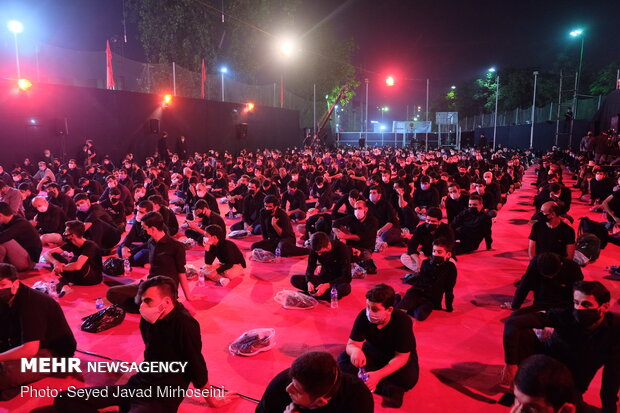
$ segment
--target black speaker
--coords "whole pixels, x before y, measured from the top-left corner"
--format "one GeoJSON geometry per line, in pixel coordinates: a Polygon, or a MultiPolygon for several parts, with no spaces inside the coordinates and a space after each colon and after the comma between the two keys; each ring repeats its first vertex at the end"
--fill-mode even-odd
{"type": "Polygon", "coordinates": [[[236,133],[237,139],[247,139],[248,133],[248,124],[246,123],[241,123],[236,125],[236,133]]]}
{"type": "Polygon", "coordinates": [[[146,129],[147,134],[159,134],[160,132],[160,120],[158,119],[149,119],[148,123],[147,130],[146,129]]]}

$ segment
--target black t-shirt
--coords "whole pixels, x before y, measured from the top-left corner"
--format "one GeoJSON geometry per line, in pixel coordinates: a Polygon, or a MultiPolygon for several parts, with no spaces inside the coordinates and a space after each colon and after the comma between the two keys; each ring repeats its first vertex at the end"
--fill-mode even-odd
{"type": "MultiPolygon", "coordinates": [[[[374,410],[374,402],[373,397],[366,385],[359,379],[351,375],[340,372],[340,386],[327,405],[316,409],[302,409],[298,408],[294,411],[313,413],[372,413],[374,410]]],[[[254,413],[278,413],[283,412],[292,401],[289,395],[286,391],[286,387],[290,384],[292,380],[289,376],[289,369],[286,369],[274,377],[269,384],[262,397],[260,402],[254,413]]]]}
{"type": "Polygon", "coordinates": [[[83,255],[88,257],[88,263],[90,265],[93,272],[92,276],[102,278],[102,257],[100,249],[94,241],[89,240],[85,240],[84,244],[80,247],[75,246],[73,243],[67,243],[61,246],[61,249],[72,253],[73,257],[69,261],[72,263],[78,260],[79,256],[83,255]]]}
{"type": "Polygon", "coordinates": [[[151,266],[149,273],[149,277],[160,275],[164,275],[169,277],[179,284],[179,274],[185,273],[186,256],[184,246],[179,242],[165,234],[159,241],[155,242],[152,238],[149,240],[150,246],[149,262],[151,266]]]}
{"type": "Polygon", "coordinates": [[[614,191],[612,195],[612,199],[610,200],[609,205],[610,208],[613,212],[616,217],[620,217],[620,189],[615,191],[614,191]]]}
{"type": "Polygon", "coordinates": [[[32,289],[21,283],[10,307],[0,304],[0,353],[32,341],[40,341],[40,348],[49,350],[58,356],[67,357],[73,356],[76,348],[76,341],[59,304],[52,297],[32,289]]]}
{"type": "Polygon", "coordinates": [[[546,223],[538,221],[533,225],[529,239],[536,242],[536,255],[545,252],[553,252],[558,254],[563,257],[567,257],[566,246],[571,244],[575,244],[575,230],[567,224],[562,221],[556,228],[550,228],[546,223]]]}
{"type": "Polygon", "coordinates": [[[366,311],[364,308],[358,315],[354,323],[350,336],[351,340],[359,342],[365,341],[363,345],[363,351],[380,357],[385,364],[394,357],[397,353],[410,353],[408,364],[414,363],[417,365],[418,361],[416,347],[411,318],[403,312],[394,310],[387,325],[381,329],[369,321],[366,315],[366,311]]]}

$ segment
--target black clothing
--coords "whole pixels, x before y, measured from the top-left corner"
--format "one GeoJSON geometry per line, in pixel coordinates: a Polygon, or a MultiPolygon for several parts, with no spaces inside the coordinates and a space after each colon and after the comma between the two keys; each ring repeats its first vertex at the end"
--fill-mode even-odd
{"type": "Polygon", "coordinates": [[[436,188],[432,187],[426,190],[418,189],[414,191],[412,204],[414,208],[419,207],[421,208],[438,207],[440,203],[440,198],[439,193],[436,188]]]}
{"type": "Polygon", "coordinates": [[[91,204],[91,206],[87,212],[77,212],[77,219],[85,223],[92,223],[91,227],[86,232],[86,237],[91,240],[97,243],[101,249],[106,249],[114,247],[119,241],[122,233],[121,231],[112,218],[100,204],[91,204]]]}
{"type": "Polygon", "coordinates": [[[484,212],[473,212],[468,208],[459,214],[451,224],[454,230],[455,235],[455,239],[461,241],[456,243],[456,253],[470,252],[476,250],[484,238],[486,244],[486,248],[490,250],[492,243],[492,234],[491,230],[492,224],[491,218],[484,212]]]}
{"type": "Polygon", "coordinates": [[[265,196],[262,191],[259,190],[255,195],[250,193],[244,198],[243,205],[242,216],[243,222],[252,227],[255,227],[260,224],[260,211],[262,210],[265,196]]]}
{"type": "Polygon", "coordinates": [[[604,367],[600,394],[604,413],[615,413],[620,385],[620,316],[611,312],[607,312],[601,325],[591,332],[576,322],[572,309],[557,309],[544,312],[534,312],[511,317],[506,322],[503,339],[506,363],[516,365],[529,356],[536,353],[543,353],[551,356],[562,362],[571,370],[578,390],[584,393],[599,368],[604,367]],[[552,337],[543,343],[538,341],[532,329],[540,329],[546,327],[554,327],[552,337]]]}
{"type": "Polygon", "coordinates": [[[48,196],[47,199],[49,203],[53,204],[62,208],[66,215],[69,220],[73,220],[76,219],[76,206],[72,199],[68,195],[61,193],[56,197],[48,196]]]}
{"type": "Polygon", "coordinates": [[[84,265],[90,265],[91,271],[88,275],[90,281],[97,281],[93,283],[98,283],[102,281],[102,257],[97,244],[89,240],[85,240],[84,244],[79,248],[70,242],[66,243],[60,247],[64,251],[72,252],[73,256],[69,261],[71,263],[76,262],[81,255],[88,256],[88,262],[84,265]]]}
{"type": "Polygon", "coordinates": [[[438,265],[433,264],[430,259],[425,259],[421,265],[420,274],[414,278],[414,284],[406,293],[404,298],[397,304],[397,309],[412,310],[405,305],[408,294],[417,294],[429,300],[432,304],[434,309],[441,310],[443,298],[445,297],[445,309],[450,312],[453,311],[453,305],[454,295],[453,290],[456,283],[457,275],[457,269],[453,262],[448,261],[438,265]]]}
{"type": "Polygon", "coordinates": [[[126,222],[126,216],[125,209],[123,205],[120,201],[115,204],[113,204],[109,198],[99,203],[110,216],[114,222],[119,228],[124,233],[126,222]]]}
{"type": "Polygon", "coordinates": [[[165,235],[157,242],[153,239],[149,239],[150,249],[149,262],[151,266],[149,272],[149,278],[158,275],[164,275],[170,277],[178,284],[179,282],[179,274],[185,273],[186,258],[184,245],[167,235],[165,235]]]}
{"type": "Polygon", "coordinates": [[[606,199],[610,195],[612,194],[615,185],[615,181],[609,178],[605,178],[600,181],[593,179],[590,182],[590,189],[591,200],[599,203],[606,199]]]}
{"type": "Polygon", "coordinates": [[[454,243],[454,232],[450,226],[442,222],[434,232],[429,231],[428,224],[423,224],[416,227],[412,237],[408,243],[408,254],[419,254],[418,250],[420,246],[425,256],[430,257],[432,254],[432,245],[433,241],[439,238],[445,238],[452,246],[454,243]]]}
{"type": "Polygon", "coordinates": [[[525,300],[530,290],[534,292],[534,306],[547,309],[556,308],[569,308],[573,306],[573,293],[572,289],[575,282],[583,280],[583,275],[581,269],[578,264],[571,260],[562,257],[562,265],[560,271],[552,278],[546,277],[541,274],[538,268],[539,256],[532,259],[516,290],[512,303],[512,309],[519,309],[525,300]]]}
{"type": "Polygon", "coordinates": [[[456,216],[463,211],[468,208],[469,202],[469,192],[461,191],[460,199],[454,200],[449,196],[446,198],[445,205],[448,222],[450,225],[456,216]]]}
{"type": "Polygon", "coordinates": [[[217,274],[221,274],[235,265],[239,264],[244,268],[246,268],[246,262],[243,254],[238,247],[233,241],[226,239],[221,239],[217,245],[212,245],[207,251],[206,249],[204,258],[207,265],[211,265],[214,261],[217,258],[221,264],[216,270],[217,274]]]}
{"type": "Polygon", "coordinates": [[[289,204],[289,210],[293,210],[298,209],[304,212],[308,211],[307,210],[306,201],[306,197],[304,193],[300,190],[296,190],[292,195],[289,191],[284,192],[282,196],[281,205],[282,210],[286,210],[287,201],[289,204]]]}
{"type": "Polygon", "coordinates": [[[34,227],[22,217],[15,214],[12,219],[6,224],[0,225],[0,245],[11,240],[15,240],[20,245],[27,251],[31,259],[36,264],[39,260],[42,249],[42,244],[39,235],[34,227]]]}
{"type": "Polygon", "coordinates": [[[546,223],[538,221],[533,226],[530,234],[529,239],[536,242],[536,249],[535,254],[537,255],[544,252],[553,252],[558,254],[562,257],[566,257],[568,253],[566,249],[567,245],[575,244],[575,232],[573,228],[562,221],[556,228],[550,228],[546,223]]]}
{"type": "Polygon", "coordinates": [[[279,236],[271,224],[273,216],[270,211],[263,209],[260,212],[259,217],[263,239],[281,239],[290,238],[295,239],[295,234],[290,219],[285,211],[281,208],[277,208],[275,214],[277,220],[277,224],[282,230],[282,234],[279,236]]]}
{"type": "MultiPolygon", "coordinates": [[[[354,376],[340,372],[339,387],[332,398],[331,396],[328,404],[320,408],[311,410],[298,408],[295,410],[304,413],[372,413],[374,410],[374,402],[373,397],[369,390],[361,380],[354,376]]],[[[292,380],[289,376],[289,368],[275,376],[268,385],[255,411],[257,413],[278,413],[283,412],[292,401],[286,389],[292,380]]]]}
{"type": "MultiPolygon", "coordinates": [[[[134,199],[132,194],[128,188],[124,185],[118,183],[117,188],[121,191],[120,200],[121,203],[124,207],[125,211],[125,215],[129,215],[133,213],[134,207],[134,199]]],[[[105,200],[109,198],[109,194],[110,188],[106,186],[106,188],[99,198],[99,202],[103,202],[105,200]]]]}
{"type": "Polygon", "coordinates": [[[378,222],[376,218],[368,212],[363,222],[358,219],[353,215],[349,215],[339,219],[334,222],[333,227],[337,228],[346,227],[351,234],[357,235],[360,239],[359,241],[347,240],[346,244],[351,247],[373,251],[375,246],[378,227],[378,222]]]}
{"type": "Polygon", "coordinates": [[[329,283],[331,287],[338,284],[351,283],[351,259],[349,251],[345,244],[337,240],[331,240],[331,250],[321,255],[312,250],[309,255],[308,264],[305,276],[307,282],[312,282],[316,285],[325,283],[329,283]],[[315,271],[318,263],[322,266],[319,274],[315,276],[315,271]]]}
{"type": "Polygon", "coordinates": [[[164,222],[168,230],[169,235],[173,236],[177,234],[179,229],[179,224],[176,216],[173,211],[168,208],[164,206],[160,206],[159,212],[162,216],[164,218],[164,222]]]}
{"type": "Polygon", "coordinates": [[[392,228],[400,228],[398,218],[396,212],[390,203],[382,198],[376,203],[370,202],[367,203],[368,207],[368,214],[372,215],[377,219],[378,223],[378,227],[381,228],[387,224],[388,222],[393,224],[392,228]]]}
{"type": "Polygon", "coordinates": [[[65,224],[68,220],[63,210],[59,207],[52,204],[48,204],[48,209],[45,213],[37,212],[36,221],[37,223],[36,228],[40,234],[58,233],[62,234],[65,228],[65,224]]]}
{"type": "Polygon", "coordinates": [[[72,332],[58,303],[48,295],[32,289],[21,283],[10,307],[0,304],[0,353],[32,341],[40,341],[40,348],[49,350],[60,357],[72,357],[76,349],[76,342],[72,332]]]}

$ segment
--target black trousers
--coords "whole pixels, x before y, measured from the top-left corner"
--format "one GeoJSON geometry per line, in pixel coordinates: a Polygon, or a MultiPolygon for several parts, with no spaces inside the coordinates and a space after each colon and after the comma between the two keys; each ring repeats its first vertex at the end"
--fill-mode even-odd
{"type": "MultiPolygon", "coordinates": [[[[94,271],[91,264],[88,260],[80,270],[62,272],[61,277],[57,286],[59,292],[64,285],[71,283],[75,285],[89,286],[98,284],[102,282],[102,273],[94,271]]],[[[54,253],[52,255],[55,259],[64,264],[68,264],[68,260],[60,254],[54,253]]]]}
{"type": "Polygon", "coordinates": [[[419,321],[423,321],[428,318],[433,310],[433,303],[423,296],[417,291],[410,288],[405,294],[396,306],[396,310],[403,310],[411,316],[419,321]]]}
{"type": "Polygon", "coordinates": [[[134,301],[137,294],[139,284],[132,284],[130,285],[123,285],[110,287],[106,293],[106,297],[109,302],[123,308],[127,313],[138,314],[139,312],[139,305],[134,301]]]}
{"type": "Polygon", "coordinates": [[[296,246],[295,239],[293,238],[285,238],[283,239],[277,238],[273,239],[267,239],[255,242],[251,246],[252,251],[257,248],[269,251],[275,253],[276,248],[279,248],[283,257],[298,256],[308,255],[310,251],[306,248],[296,246]]]}
{"type": "MultiPolygon", "coordinates": [[[[305,275],[293,275],[290,280],[291,284],[296,288],[308,294],[307,284],[305,275]]],[[[351,287],[350,283],[342,283],[334,285],[334,286],[338,292],[338,300],[350,294],[351,292],[351,287]]],[[[318,300],[331,301],[331,287],[321,296],[312,296],[318,300]]],[[[311,281],[315,287],[321,283],[316,276],[316,281],[311,281]]]]}
{"type": "MultiPolygon", "coordinates": [[[[385,381],[391,384],[402,388],[406,390],[410,390],[417,384],[419,377],[419,367],[416,359],[411,359],[412,355],[410,355],[410,359],[407,364],[395,372],[381,380],[378,384],[381,384],[385,381]]],[[[374,354],[364,349],[364,353],[366,357],[366,370],[371,372],[384,367],[389,362],[384,355],[374,354]]],[[[351,362],[350,357],[345,351],[340,354],[338,361],[340,368],[343,372],[357,376],[358,370],[351,362]]]]}

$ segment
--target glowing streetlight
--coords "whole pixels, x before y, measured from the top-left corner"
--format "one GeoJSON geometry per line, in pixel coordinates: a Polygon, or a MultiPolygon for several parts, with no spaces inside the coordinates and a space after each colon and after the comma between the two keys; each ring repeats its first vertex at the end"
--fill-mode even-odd
{"type": "Polygon", "coordinates": [[[26,91],[32,87],[32,83],[30,80],[26,79],[19,79],[17,83],[19,89],[23,91],[26,91]]]}
{"type": "Polygon", "coordinates": [[[451,87],[451,90],[455,90],[456,88],[455,84],[454,86],[453,84],[451,87]]]}
{"type": "Polygon", "coordinates": [[[221,99],[223,103],[225,99],[225,92],[224,85],[225,87],[224,80],[224,75],[228,72],[228,68],[226,66],[222,66],[220,69],[221,77],[221,99]]]}
{"type": "MultiPolygon", "coordinates": [[[[493,150],[495,150],[496,144],[497,119],[498,111],[499,84],[500,80],[499,74],[498,73],[496,76],[496,81],[495,112],[494,117],[493,138],[493,150]]],[[[495,73],[496,71],[496,67],[492,67],[488,69],[489,74],[490,73],[495,73]]]]}
{"type": "MultiPolygon", "coordinates": [[[[296,52],[298,48],[296,43],[293,39],[289,38],[281,38],[278,43],[278,50],[281,56],[286,60],[291,59],[296,52]]],[[[283,68],[281,72],[280,83],[280,107],[284,107],[284,72],[283,68]]]]}
{"type": "Polygon", "coordinates": [[[17,34],[22,33],[24,29],[24,27],[22,23],[16,20],[12,20],[7,23],[7,28],[13,33],[14,37],[15,52],[16,58],[17,78],[20,79],[21,75],[19,59],[19,51],[18,47],[17,34]]]}
{"type": "Polygon", "coordinates": [[[582,66],[584,47],[584,37],[585,39],[584,30],[579,28],[574,30],[573,30],[569,33],[571,37],[575,38],[576,37],[581,37],[581,42],[580,55],[578,72],[577,81],[577,85],[576,90],[578,94],[581,77],[582,66]]]}
{"type": "Polygon", "coordinates": [[[395,85],[395,80],[393,76],[388,76],[386,79],[386,85],[389,87],[391,87],[395,85]]]}

